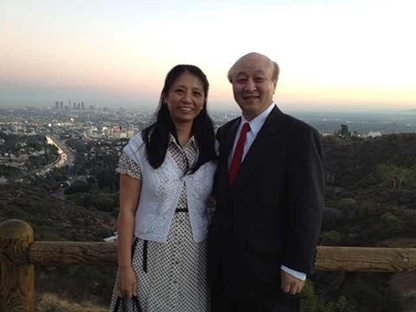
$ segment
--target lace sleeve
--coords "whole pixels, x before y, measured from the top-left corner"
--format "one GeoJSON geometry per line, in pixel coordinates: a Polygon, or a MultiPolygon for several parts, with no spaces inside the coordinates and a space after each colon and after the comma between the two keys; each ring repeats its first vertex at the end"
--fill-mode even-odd
{"type": "Polygon", "coordinates": [[[119,166],[115,169],[117,173],[129,175],[131,177],[141,180],[142,178],[142,174],[140,166],[136,163],[123,151],[122,155],[120,157],[118,165],[119,166]]]}

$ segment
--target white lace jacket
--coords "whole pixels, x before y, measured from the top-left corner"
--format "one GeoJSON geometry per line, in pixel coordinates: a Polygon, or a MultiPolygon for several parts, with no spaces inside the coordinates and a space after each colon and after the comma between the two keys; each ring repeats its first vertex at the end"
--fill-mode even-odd
{"type": "Polygon", "coordinates": [[[212,161],[203,165],[194,173],[183,176],[182,172],[176,163],[168,149],[163,164],[157,169],[152,168],[147,158],[145,146],[142,136],[142,132],[138,132],[129,142],[123,151],[141,168],[142,174],[142,186],[140,198],[135,218],[135,236],[142,239],[160,242],[166,241],[172,219],[179,200],[181,189],[185,183],[190,221],[194,240],[198,242],[205,240],[208,234],[209,221],[207,208],[208,202],[208,198],[212,191],[214,175],[216,167],[216,162],[212,161]]]}

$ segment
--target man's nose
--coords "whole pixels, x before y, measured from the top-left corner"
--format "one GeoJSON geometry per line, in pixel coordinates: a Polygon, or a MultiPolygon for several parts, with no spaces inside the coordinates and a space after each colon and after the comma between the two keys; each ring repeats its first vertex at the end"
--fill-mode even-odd
{"type": "Polygon", "coordinates": [[[251,92],[255,90],[256,89],[256,85],[254,81],[252,79],[248,79],[245,86],[245,90],[249,92],[251,92]]]}

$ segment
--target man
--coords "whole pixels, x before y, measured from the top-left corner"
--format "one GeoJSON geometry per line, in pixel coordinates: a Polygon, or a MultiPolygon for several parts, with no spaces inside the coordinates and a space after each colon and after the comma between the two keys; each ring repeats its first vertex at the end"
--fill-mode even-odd
{"type": "Polygon", "coordinates": [[[320,135],[310,126],[281,112],[273,102],[280,68],[266,56],[256,53],[250,53],[240,58],[229,70],[228,77],[232,85],[234,97],[242,111],[242,116],[227,123],[218,130],[217,137],[219,144],[219,159],[217,175],[217,207],[210,234],[209,261],[209,278],[212,288],[212,312],[300,311],[300,295],[306,276],[313,271],[316,247],[321,223],[324,197],[323,193],[324,181],[321,159],[322,155],[320,135]]]}

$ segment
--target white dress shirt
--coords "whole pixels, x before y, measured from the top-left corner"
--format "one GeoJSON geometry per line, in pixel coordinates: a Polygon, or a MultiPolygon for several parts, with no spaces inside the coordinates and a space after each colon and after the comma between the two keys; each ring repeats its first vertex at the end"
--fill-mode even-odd
{"type": "MultiPolygon", "coordinates": [[[[228,166],[230,166],[232,159],[242,128],[245,123],[249,123],[250,127],[250,131],[247,132],[247,134],[242,157],[242,162],[254,141],[258,133],[262,127],[266,120],[268,116],[275,106],[273,101],[267,109],[250,121],[248,121],[241,115],[241,121],[237,130],[236,137],[235,137],[232,151],[229,156],[228,162],[228,166]]],[[[302,272],[295,271],[283,265],[282,264],[281,269],[287,273],[301,280],[306,280],[306,274],[302,272]]]]}

